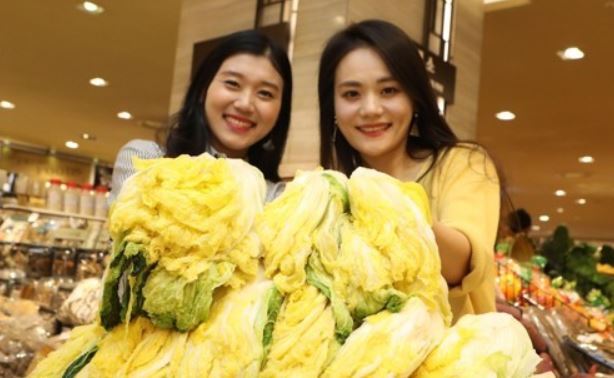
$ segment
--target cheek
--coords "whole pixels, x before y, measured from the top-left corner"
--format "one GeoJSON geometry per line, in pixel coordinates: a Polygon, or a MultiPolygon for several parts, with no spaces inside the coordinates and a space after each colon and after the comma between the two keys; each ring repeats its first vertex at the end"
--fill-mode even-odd
{"type": "Polygon", "coordinates": [[[280,112],[281,106],[281,101],[277,101],[275,102],[271,102],[263,103],[260,107],[260,113],[262,117],[262,121],[269,127],[273,127],[276,122],[280,112]]]}
{"type": "Polygon", "coordinates": [[[342,129],[347,128],[351,128],[355,122],[354,121],[358,113],[359,105],[345,101],[336,101],[335,106],[335,114],[337,122],[338,127],[342,129]]]}

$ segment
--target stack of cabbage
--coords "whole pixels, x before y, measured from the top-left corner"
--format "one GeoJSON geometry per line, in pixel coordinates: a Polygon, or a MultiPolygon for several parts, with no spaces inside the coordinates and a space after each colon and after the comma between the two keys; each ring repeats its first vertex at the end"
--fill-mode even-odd
{"type": "Polygon", "coordinates": [[[348,178],[341,174],[329,171],[304,172],[298,175],[277,200],[267,205],[256,226],[263,243],[265,272],[285,298],[273,331],[272,343],[259,376],[266,377],[405,377],[419,373],[421,377],[525,377],[530,375],[539,361],[526,332],[513,318],[498,314],[481,315],[461,320],[456,327],[450,328],[451,313],[447,299],[447,286],[440,274],[440,260],[432,229],[427,197],[421,186],[414,183],[404,183],[377,171],[359,168],[348,178]]]}
{"type": "Polygon", "coordinates": [[[420,185],[400,182],[384,174],[360,168],[349,178],[337,172],[320,170],[300,173],[279,198],[263,208],[265,185],[261,173],[244,162],[203,156],[196,158],[161,159],[140,163],[142,171],[127,182],[110,215],[110,225],[115,244],[112,260],[106,274],[100,323],[75,329],[69,341],[35,368],[32,377],[348,377],[467,376],[525,377],[531,373],[538,361],[522,326],[508,319],[488,318],[499,314],[466,317],[451,329],[446,283],[441,276],[439,256],[432,230],[427,198],[420,185]],[[259,257],[263,257],[264,277],[259,268],[259,257]]]}
{"type": "Polygon", "coordinates": [[[174,159],[135,161],[140,172],[127,181],[110,213],[109,226],[115,243],[110,264],[105,273],[103,299],[100,312],[100,323],[76,329],[67,343],[39,364],[33,373],[33,377],[190,376],[214,376],[220,372],[244,371],[256,374],[259,370],[282,298],[271,281],[262,279],[259,259],[262,248],[254,227],[256,217],[263,209],[266,187],[263,176],[257,169],[240,160],[218,159],[205,155],[194,158],[184,156],[174,159]],[[230,354],[235,358],[228,360],[222,358],[230,354]]]}

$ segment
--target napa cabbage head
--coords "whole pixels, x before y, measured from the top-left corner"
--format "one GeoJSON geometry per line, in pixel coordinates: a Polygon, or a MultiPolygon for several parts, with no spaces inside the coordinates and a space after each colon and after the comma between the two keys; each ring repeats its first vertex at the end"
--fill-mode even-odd
{"type": "Polygon", "coordinates": [[[478,315],[469,314],[464,316],[451,328],[447,330],[444,338],[435,350],[431,353],[417,372],[415,376],[419,378],[436,377],[452,377],[467,378],[471,377],[514,378],[525,378],[531,376],[541,359],[534,350],[529,336],[523,325],[507,313],[487,313],[478,315]]]}
{"type": "Polygon", "coordinates": [[[322,169],[310,172],[299,172],[293,181],[288,184],[282,194],[276,199],[266,205],[262,214],[258,217],[256,227],[259,236],[263,244],[264,263],[266,276],[273,279],[279,290],[285,295],[305,285],[307,260],[312,251],[312,234],[324,217],[331,195],[331,181],[324,176],[322,169]]]}
{"type": "Polygon", "coordinates": [[[304,378],[318,377],[337,351],[339,344],[335,338],[335,322],[332,310],[326,297],[313,286],[305,285],[289,295],[283,303],[273,331],[272,343],[263,368],[259,376],[263,378],[289,377],[304,378]]]}
{"type": "Polygon", "coordinates": [[[236,247],[251,230],[256,216],[262,209],[265,197],[266,184],[262,175],[256,168],[243,161],[230,159],[216,159],[206,154],[195,157],[185,156],[146,160],[134,160],[138,172],[126,181],[116,201],[110,210],[109,219],[110,232],[113,239],[137,243],[146,246],[149,261],[164,265],[174,262],[176,266],[169,268],[187,276],[190,281],[205,270],[206,266],[196,264],[198,268],[186,269],[199,261],[214,258],[236,247]],[[175,259],[182,259],[178,264],[175,259]],[[176,269],[179,264],[183,269],[176,269]]]}
{"type": "Polygon", "coordinates": [[[98,344],[105,334],[105,329],[98,324],[91,324],[77,327],[72,330],[68,340],[58,349],[50,353],[45,359],[38,363],[34,369],[28,376],[33,378],[54,377],[62,377],[76,360],[95,349],[98,344]]]}
{"type": "Polygon", "coordinates": [[[447,297],[447,288],[440,274],[441,266],[437,245],[431,227],[431,218],[428,199],[425,191],[419,184],[410,182],[404,183],[386,174],[371,169],[359,168],[353,172],[348,182],[348,187],[353,226],[360,237],[370,246],[378,251],[386,265],[395,288],[409,296],[417,295],[430,307],[443,313],[446,324],[450,324],[452,316],[447,297]]]}
{"type": "Polygon", "coordinates": [[[99,350],[86,368],[86,376],[95,377],[143,377],[176,376],[175,371],[184,350],[187,334],[154,326],[152,322],[144,317],[140,317],[127,324],[122,324],[117,326],[103,338],[99,345],[99,350]]]}
{"type": "Polygon", "coordinates": [[[211,310],[211,316],[209,320],[190,333],[183,356],[176,375],[181,377],[206,376],[226,376],[257,377],[264,358],[271,344],[273,328],[282,303],[282,297],[271,281],[266,280],[251,283],[238,290],[229,290],[219,295],[211,310]]]}
{"type": "Polygon", "coordinates": [[[406,301],[401,311],[395,313],[385,310],[366,318],[363,322],[349,337],[321,376],[325,378],[348,377],[407,377],[414,372],[427,356],[436,346],[443,336],[445,328],[444,321],[441,314],[428,308],[418,297],[412,297],[406,301]]]}

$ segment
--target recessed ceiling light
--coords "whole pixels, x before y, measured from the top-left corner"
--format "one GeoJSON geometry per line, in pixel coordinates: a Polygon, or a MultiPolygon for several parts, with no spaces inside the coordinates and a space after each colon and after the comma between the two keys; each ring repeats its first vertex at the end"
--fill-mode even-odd
{"type": "Polygon", "coordinates": [[[76,149],[80,146],[79,145],[77,142],[71,141],[70,140],[65,142],[65,146],[71,149],[76,149]]]}
{"type": "Polygon", "coordinates": [[[531,230],[536,231],[538,231],[542,228],[538,225],[532,225],[531,228],[531,230]]]}
{"type": "Polygon", "coordinates": [[[87,133],[83,133],[82,135],[82,139],[87,140],[96,140],[96,136],[92,134],[87,133]]]}
{"type": "Polygon", "coordinates": [[[587,200],[583,198],[580,198],[576,200],[576,203],[580,205],[583,205],[587,203],[587,200]]]}
{"type": "Polygon", "coordinates": [[[100,13],[104,12],[104,8],[93,2],[89,1],[84,1],[78,5],[78,9],[91,14],[100,14],[100,13]]]}
{"type": "Polygon", "coordinates": [[[560,213],[564,213],[564,208],[560,207],[556,209],[557,213],[562,214],[560,213]]]}
{"type": "Polygon", "coordinates": [[[580,163],[589,164],[594,162],[594,158],[593,157],[589,155],[584,155],[586,156],[580,156],[578,160],[580,163]]]}
{"type": "Polygon", "coordinates": [[[551,219],[550,218],[549,216],[544,214],[539,216],[539,220],[542,222],[547,222],[551,219]]]}
{"type": "Polygon", "coordinates": [[[117,117],[121,119],[128,120],[132,119],[133,118],[131,113],[124,111],[117,113],[117,117]]]}
{"type": "Polygon", "coordinates": [[[94,86],[99,87],[104,87],[108,86],[108,81],[105,80],[105,79],[98,77],[90,79],[89,83],[94,86]]]}
{"type": "Polygon", "coordinates": [[[515,119],[516,117],[517,116],[513,113],[509,111],[502,111],[495,114],[496,118],[503,121],[510,121],[515,119]]]}
{"type": "Polygon", "coordinates": [[[567,196],[566,195],[566,191],[561,189],[557,190],[556,190],[554,194],[559,197],[567,196]]]}
{"type": "Polygon", "coordinates": [[[560,51],[557,52],[557,55],[563,60],[578,60],[584,58],[585,55],[584,52],[577,47],[569,47],[564,50],[560,51]]]}
{"type": "Polygon", "coordinates": [[[13,109],[15,108],[15,104],[11,102],[5,100],[1,100],[3,101],[0,101],[0,107],[4,109],[13,109]]]}

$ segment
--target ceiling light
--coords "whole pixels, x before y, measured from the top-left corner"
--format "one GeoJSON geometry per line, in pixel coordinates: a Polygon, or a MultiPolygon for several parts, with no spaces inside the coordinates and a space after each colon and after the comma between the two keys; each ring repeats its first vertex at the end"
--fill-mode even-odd
{"type": "Polygon", "coordinates": [[[594,162],[594,158],[592,156],[586,155],[584,156],[580,156],[578,160],[580,163],[589,164],[594,162]]]}
{"type": "Polygon", "coordinates": [[[539,216],[539,220],[542,222],[547,222],[551,219],[550,218],[549,216],[544,214],[539,216]]]}
{"type": "Polygon", "coordinates": [[[82,139],[87,140],[96,140],[96,136],[92,134],[87,133],[83,133],[82,135],[82,139]]]}
{"type": "Polygon", "coordinates": [[[496,118],[503,121],[510,121],[515,119],[516,118],[515,114],[509,111],[502,111],[495,114],[496,118]]]}
{"type": "Polygon", "coordinates": [[[334,19],[335,23],[339,25],[344,25],[345,23],[345,18],[344,16],[338,15],[339,16],[335,16],[334,19]]]}
{"type": "Polygon", "coordinates": [[[79,145],[77,142],[71,141],[70,140],[65,142],[65,146],[71,149],[76,149],[80,146],[79,145]]]}
{"type": "Polygon", "coordinates": [[[105,79],[98,77],[90,79],[89,83],[94,86],[99,87],[105,87],[109,84],[108,83],[105,79]]]}
{"type": "Polygon", "coordinates": [[[565,190],[559,189],[560,190],[556,190],[554,194],[559,197],[567,196],[566,195],[566,194],[565,190]]]}
{"type": "Polygon", "coordinates": [[[99,14],[103,12],[104,12],[104,8],[93,2],[89,1],[83,1],[82,3],[78,5],[78,9],[91,14],[99,14]]]}
{"type": "Polygon", "coordinates": [[[4,109],[14,109],[15,107],[14,103],[5,100],[1,100],[3,101],[0,101],[0,107],[4,109]]]}
{"type": "Polygon", "coordinates": [[[576,200],[576,203],[580,205],[585,205],[587,203],[586,199],[582,198],[580,198],[576,200]]]}
{"type": "Polygon", "coordinates": [[[558,214],[564,213],[564,208],[560,207],[558,208],[556,209],[558,210],[556,210],[558,214]]]}
{"type": "Polygon", "coordinates": [[[117,117],[121,119],[128,120],[132,119],[133,118],[131,113],[124,111],[117,113],[117,117]]]}
{"type": "Polygon", "coordinates": [[[542,228],[538,225],[532,225],[531,228],[531,230],[536,231],[538,231],[542,228]]]}
{"type": "Polygon", "coordinates": [[[569,47],[564,50],[560,51],[557,52],[557,55],[563,60],[578,60],[584,58],[585,55],[584,52],[577,47],[569,47]]]}

